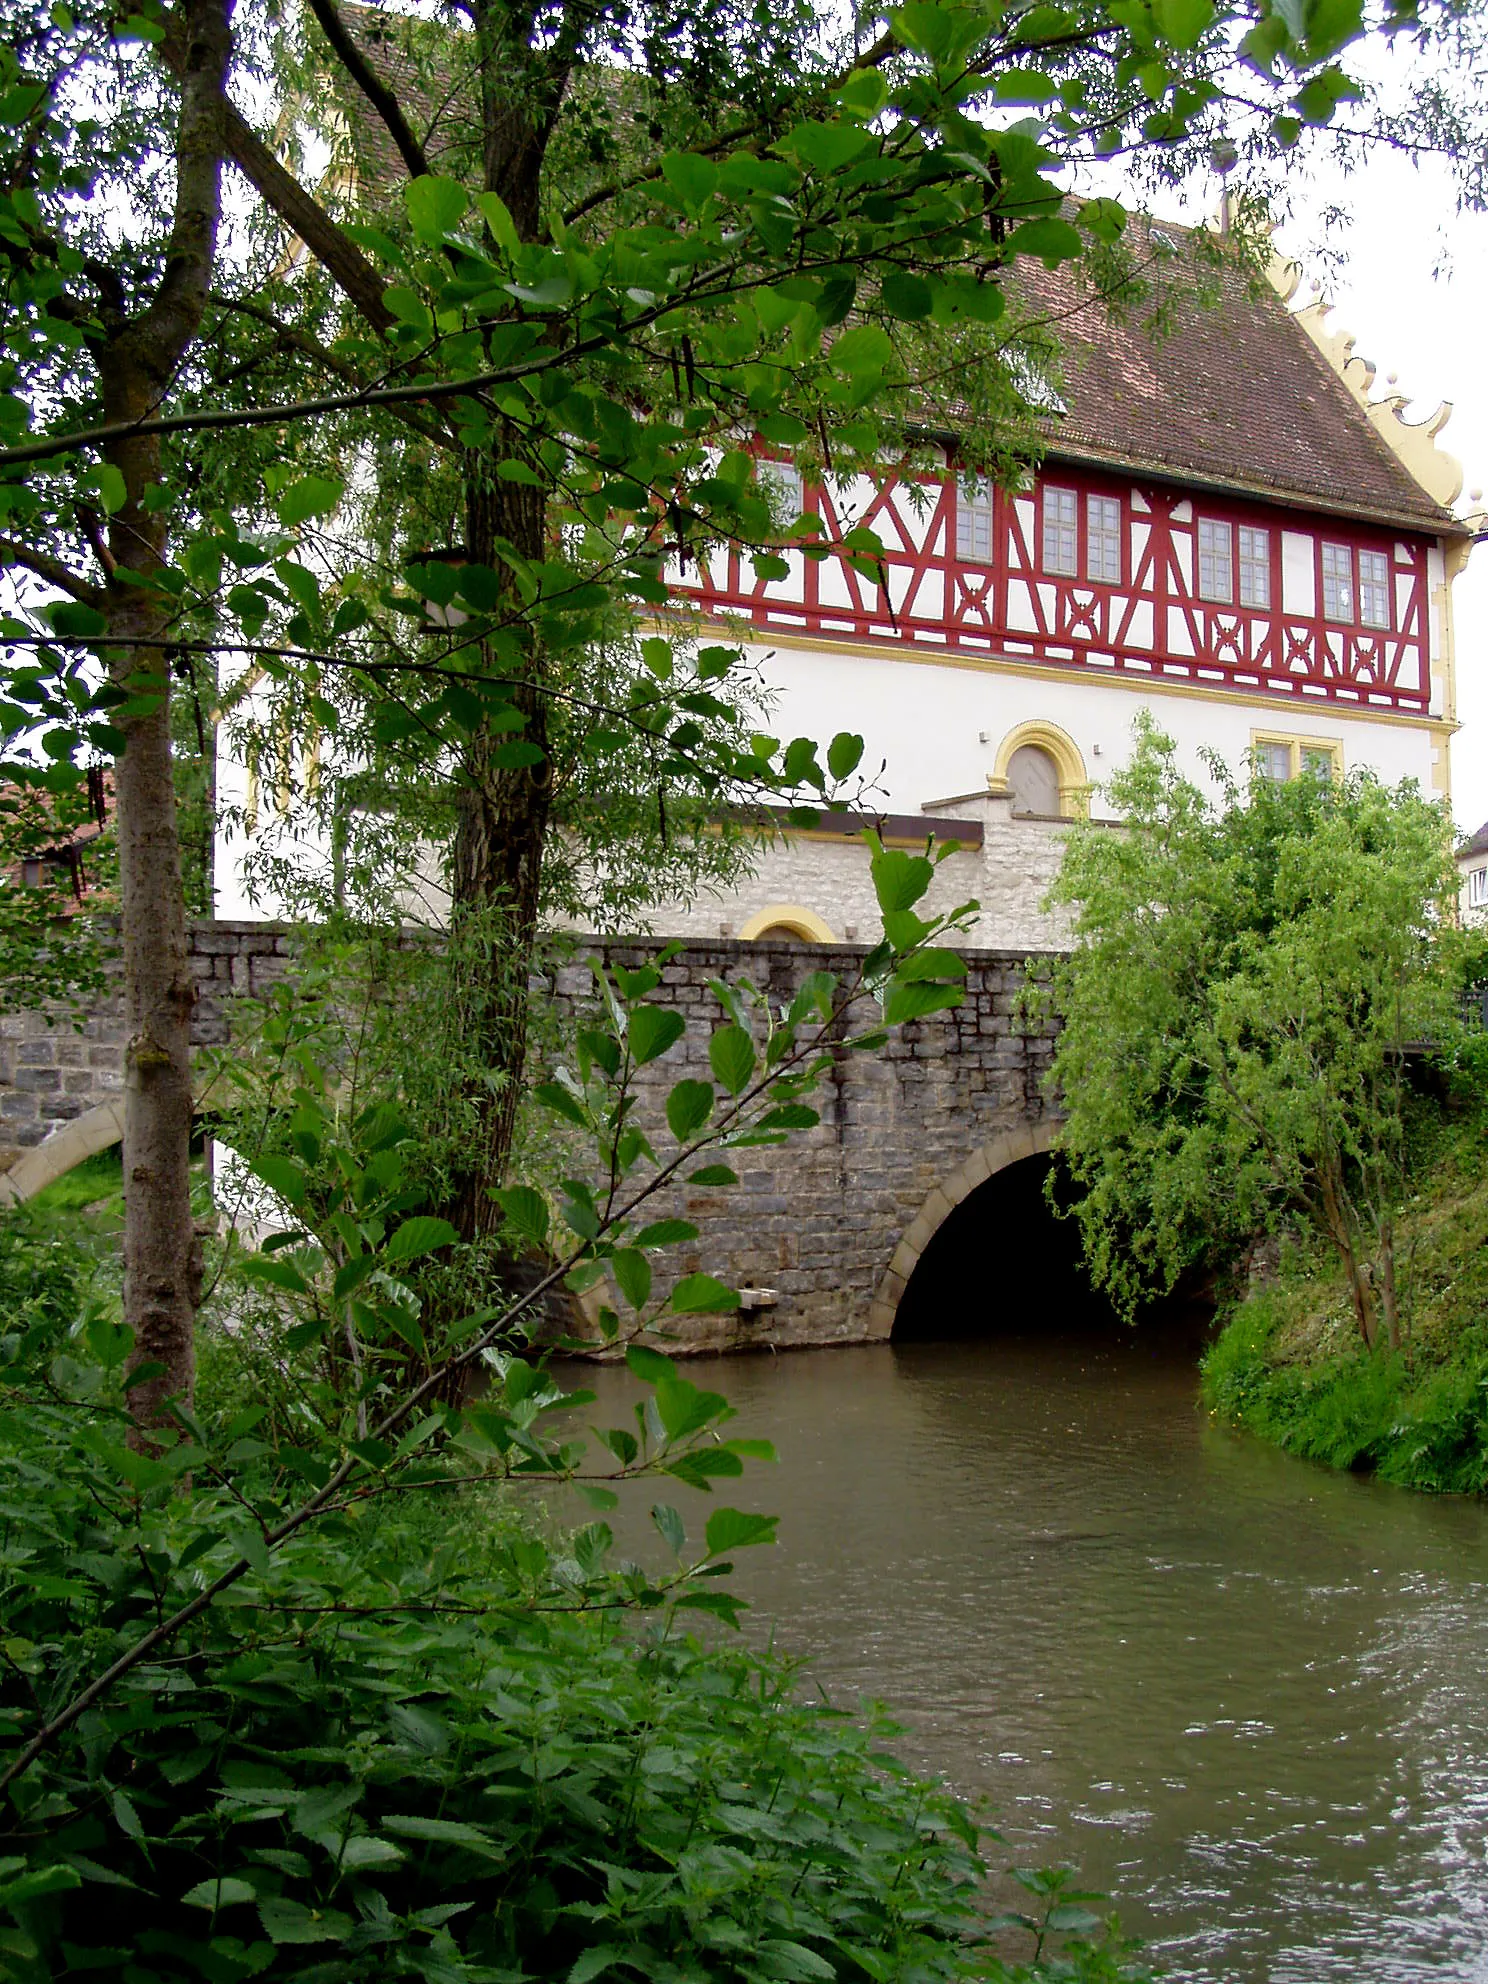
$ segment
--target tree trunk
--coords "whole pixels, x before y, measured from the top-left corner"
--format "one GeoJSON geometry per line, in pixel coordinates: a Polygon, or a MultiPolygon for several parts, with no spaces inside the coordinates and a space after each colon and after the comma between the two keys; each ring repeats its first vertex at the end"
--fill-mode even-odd
{"type": "MultiPolygon", "coordinates": [[[[528,979],[539,924],[542,859],[551,806],[551,766],[508,768],[492,762],[501,740],[484,732],[473,737],[462,762],[452,866],[452,944],[465,1046],[479,1058],[483,1078],[474,1092],[478,1127],[458,1176],[451,1216],[466,1241],[485,1238],[501,1224],[490,1190],[505,1178],[515,1133],[527,1039],[528,979]]],[[[502,198],[522,239],[536,239],[541,225],[541,176],[547,141],[566,73],[561,57],[532,48],[532,18],[503,5],[477,0],[473,18],[479,46],[484,183],[502,198]]],[[[546,490],[500,480],[486,458],[468,457],[465,472],[466,548],[470,560],[502,571],[497,541],[507,540],[522,558],[540,560],[548,553],[546,490]]],[[[547,749],[545,657],[534,642],[525,651],[524,681],[513,701],[528,719],[522,738],[547,749]]],[[[513,431],[498,442],[498,456],[521,454],[521,438],[513,431]]]]}
{"type": "Polygon", "coordinates": [[[1361,1261],[1353,1239],[1341,1174],[1341,1165],[1335,1153],[1323,1159],[1319,1173],[1324,1228],[1339,1254],[1347,1275],[1357,1324],[1364,1345],[1372,1351],[1376,1343],[1378,1327],[1374,1299],[1366,1264],[1361,1261]]]}
{"type": "MultiPolygon", "coordinates": [[[[475,1091],[478,1128],[459,1175],[452,1217],[467,1242],[487,1236],[501,1221],[489,1188],[503,1181],[515,1132],[526,1046],[529,969],[539,921],[542,857],[550,810],[551,774],[548,763],[508,769],[492,762],[501,740],[483,731],[471,739],[461,769],[452,864],[452,954],[465,1046],[481,1063],[482,1079],[475,1091]]],[[[543,555],[546,509],[543,491],[494,478],[485,463],[472,463],[467,470],[466,511],[469,554],[474,561],[501,568],[493,545],[503,537],[529,558],[543,555]]],[[[542,656],[535,647],[528,650],[524,682],[513,700],[528,718],[522,737],[545,750],[547,739],[542,656]]]]}
{"type": "MultiPolygon", "coordinates": [[[[195,1316],[201,1293],[201,1259],[190,1208],[189,1167],[192,1104],[189,1032],[194,993],[188,958],[171,742],[169,670],[164,646],[170,605],[150,584],[166,560],[166,517],[148,507],[147,496],[163,480],[159,439],[136,436],[113,443],[106,456],[123,478],[125,498],[111,519],[109,547],[115,571],[107,588],[105,646],[112,675],[143,706],[119,720],[126,740],[115,771],[126,1039],[124,1070],[124,1320],[135,1336],[128,1369],[146,1372],[129,1393],[135,1444],[147,1447],[168,1420],[167,1401],[193,1404],[195,1316]]],[[[126,316],[122,286],[104,298],[103,331],[94,344],[107,422],[138,420],[156,412],[198,332],[209,291],[220,213],[220,114],[230,51],[229,0],[188,0],[178,15],[183,43],[174,216],[160,281],[144,310],[126,316]]]]}

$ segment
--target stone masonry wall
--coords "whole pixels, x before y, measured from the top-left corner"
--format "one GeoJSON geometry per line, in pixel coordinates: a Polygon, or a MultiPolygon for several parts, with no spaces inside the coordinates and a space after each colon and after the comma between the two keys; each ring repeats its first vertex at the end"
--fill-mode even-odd
{"type": "MultiPolygon", "coordinates": [[[[122,999],[117,994],[96,1007],[78,1028],[68,1018],[34,1012],[0,1017],[0,1171],[63,1124],[122,1094],[122,1061],[125,1033],[122,999]]],[[[199,993],[192,1033],[197,1045],[219,1044],[227,1039],[232,997],[260,991],[289,968],[292,939],[284,929],[258,922],[196,924],[190,932],[191,962],[199,993]]]]}
{"type": "MultiPolygon", "coordinates": [[[[700,1227],[700,1239],[665,1259],[672,1274],[702,1269],[761,1298],[737,1314],[678,1322],[679,1347],[696,1350],[860,1341],[889,1327],[884,1292],[907,1235],[914,1253],[949,1205],[940,1190],[994,1145],[1016,1154],[1035,1145],[1013,1139],[1047,1117],[1042,1085],[1053,1041],[1021,1034],[1014,1017],[1026,959],[1016,952],[970,952],[966,1003],[949,1013],[906,1024],[875,1054],[842,1054],[814,1099],[822,1122],[784,1145],[744,1149],[731,1158],[740,1185],[721,1189],[673,1188],[656,1200],[649,1216],[681,1215],[700,1227]]],[[[85,1111],[119,1098],[124,1019],[116,998],[91,1015],[80,1031],[33,1014],[0,1020],[0,1145],[0,1168],[85,1111]]],[[[662,1108],[667,1090],[686,1073],[707,1076],[707,1038],[724,1017],[707,981],[747,976],[777,1003],[788,1003],[807,971],[852,972],[863,947],[696,941],[664,967],[661,997],[684,1013],[688,1030],[669,1053],[643,1071],[638,1115],[660,1154],[672,1147],[662,1108]]],[[[196,925],[190,941],[199,997],[194,1034],[201,1045],[226,1039],[234,996],[261,991],[291,968],[293,937],[264,923],[196,925]]],[[[534,992],[576,1012],[594,997],[591,971],[576,961],[534,992]]],[[[656,953],[658,942],[594,942],[595,952],[633,966],[656,953]]]]}
{"type": "MultiPolygon", "coordinates": [[[[721,1189],[677,1188],[657,1200],[657,1212],[685,1217],[700,1228],[700,1238],[669,1263],[676,1274],[702,1269],[743,1290],[772,1291],[775,1304],[677,1323],[678,1338],[688,1349],[768,1348],[865,1340],[888,1330],[882,1292],[897,1251],[931,1201],[931,1226],[950,1208],[936,1193],[993,1144],[1030,1153],[1036,1144],[1023,1134],[1050,1116],[1042,1088],[1053,1044],[1050,1034],[1027,1038],[1016,1025],[1015,1006],[1026,975],[1026,957],[1013,953],[970,953],[966,1002],[952,1012],[904,1025],[878,1053],[843,1055],[814,1098],[822,1122],[784,1145],[742,1149],[729,1158],[741,1184],[721,1189]]],[[[709,1079],[706,1042],[723,1017],[707,980],[746,975],[777,1003],[787,1003],[807,972],[822,968],[848,973],[863,954],[862,947],[696,941],[663,969],[665,995],[688,1019],[687,1033],[643,1074],[640,1114],[660,1155],[673,1146],[662,1117],[663,1096],[685,1074],[709,1079]]],[[[587,965],[573,965],[559,975],[556,991],[565,1000],[586,1000],[592,983],[587,965]]],[[[636,965],[654,945],[597,945],[606,957],[636,965]]]]}

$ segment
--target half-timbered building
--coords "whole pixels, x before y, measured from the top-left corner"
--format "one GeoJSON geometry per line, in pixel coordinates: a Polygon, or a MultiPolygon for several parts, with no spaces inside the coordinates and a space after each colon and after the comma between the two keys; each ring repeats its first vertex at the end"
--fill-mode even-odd
{"type": "MultiPolygon", "coordinates": [[[[1290,309],[1295,272],[1258,297],[1235,270],[1217,307],[1190,305],[1160,338],[1083,314],[1053,274],[1036,276],[1069,326],[1069,355],[1041,466],[1014,492],[962,478],[949,440],[942,471],[911,486],[893,475],[803,486],[787,464],[770,465],[786,505],[819,520],[825,544],[866,523],[885,546],[880,584],[853,570],[843,557],[790,555],[788,576],[758,580],[748,555],[728,548],[672,574],[678,600],[756,655],[776,698],[774,727],[785,735],[861,731],[881,776],[883,825],[900,842],[959,838],[937,894],[980,900],[979,942],[1037,944],[1057,936],[1037,905],[1058,858],[1061,824],[1081,810],[1109,818],[1101,783],[1129,750],[1136,712],[1149,710],[1195,777],[1205,778],[1204,750],[1277,779],[1362,765],[1447,798],[1455,714],[1451,584],[1470,550],[1475,522],[1454,515],[1462,472],[1435,442],[1448,410],[1419,426],[1404,420],[1398,395],[1373,396],[1374,371],[1327,328],[1324,308],[1290,309]]],[[[829,820],[817,833],[770,840],[753,880],[728,900],[673,906],[660,923],[681,932],[852,940],[875,922],[864,864],[851,843],[862,820],[829,820]]]]}

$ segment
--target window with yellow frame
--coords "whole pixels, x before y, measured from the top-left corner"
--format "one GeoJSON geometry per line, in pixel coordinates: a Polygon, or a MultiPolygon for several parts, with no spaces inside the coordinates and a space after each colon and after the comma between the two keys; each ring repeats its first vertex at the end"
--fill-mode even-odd
{"type": "Polygon", "coordinates": [[[1304,774],[1330,779],[1337,778],[1342,773],[1342,750],[1339,741],[1274,733],[1253,732],[1251,742],[1253,762],[1260,775],[1277,783],[1285,783],[1304,774]]]}

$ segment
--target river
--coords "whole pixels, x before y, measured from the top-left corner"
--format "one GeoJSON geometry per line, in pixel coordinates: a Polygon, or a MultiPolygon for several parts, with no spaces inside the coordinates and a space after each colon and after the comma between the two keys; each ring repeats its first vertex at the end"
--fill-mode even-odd
{"type": "MultiPolygon", "coordinates": [[[[687,1363],[685,1375],[725,1394],[740,1410],[733,1431],[772,1438],[781,1457],[722,1499],[783,1514],[779,1547],[742,1553],[737,1583],[786,1648],[812,1656],[814,1675],[836,1699],[888,1701],[906,1725],[900,1752],[993,1808],[1013,1861],[1075,1864],[1178,1978],[1237,1984],[1321,1984],[1321,1980],[1488,1979],[1488,1515],[1476,1505],[1423,1498],[1311,1468],[1211,1423],[1199,1405],[1193,1362],[1138,1334],[1125,1339],[960,1341],[687,1363]]],[[[566,1372],[601,1394],[594,1422],[614,1425],[636,1388],[622,1370],[566,1372]]],[[[705,1499],[681,1488],[668,1496],[700,1532],[705,1499]]],[[[639,1509],[616,1525],[632,1544],[639,1509]]]]}

